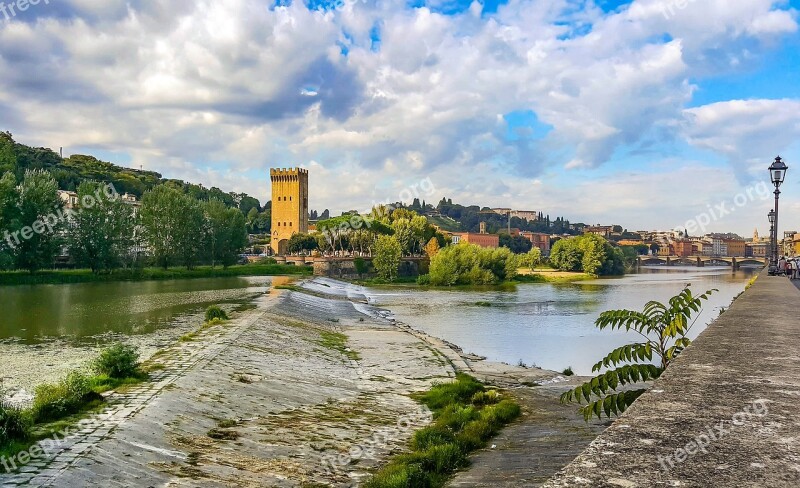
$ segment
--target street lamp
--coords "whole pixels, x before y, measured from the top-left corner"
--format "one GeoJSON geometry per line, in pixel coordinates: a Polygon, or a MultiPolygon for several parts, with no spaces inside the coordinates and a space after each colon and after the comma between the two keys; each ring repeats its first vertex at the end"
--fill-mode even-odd
{"type": "Polygon", "coordinates": [[[768,218],[770,225],[770,234],[769,269],[768,271],[770,275],[775,274],[777,266],[773,262],[773,251],[774,249],[773,244],[774,232],[775,212],[772,208],[768,213],[768,218]]]}
{"type": "Polygon", "coordinates": [[[771,244],[772,248],[771,265],[777,268],[778,256],[778,222],[779,198],[780,192],[779,188],[784,181],[786,173],[788,169],[787,165],[783,161],[779,155],[769,167],[771,180],[775,188],[774,194],[775,198],[774,214],[772,215],[770,220],[773,225],[773,230],[771,236],[772,240],[771,244]]]}

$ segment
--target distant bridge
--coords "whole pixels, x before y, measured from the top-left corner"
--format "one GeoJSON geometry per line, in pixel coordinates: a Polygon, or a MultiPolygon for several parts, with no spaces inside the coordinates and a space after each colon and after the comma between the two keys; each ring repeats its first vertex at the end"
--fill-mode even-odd
{"type": "Polygon", "coordinates": [[[730,266],[735,270],[744,265],[765,266],[769,264],[769,258],[751,257],[736,257],[728,256],[724,257],[708,256],[693,256],[689,257],[673,256],[639,256],[637,263],[638,266],[649,265],[663,265],[670,266],[685,265],[701,267],[708,265],[719,265],[730,266]]]}

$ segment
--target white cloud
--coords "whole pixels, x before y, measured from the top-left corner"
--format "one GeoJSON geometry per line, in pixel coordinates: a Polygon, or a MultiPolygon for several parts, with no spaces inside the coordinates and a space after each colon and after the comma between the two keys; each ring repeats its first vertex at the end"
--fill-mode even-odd
{"type": "MultiPolygon", "coordinates": [[[[360,192],[395,192],[400,181],[440,175],[449,196],[492,198],[526,195],[532,206],[557,208],[574,187],[541,188],[541,193],[530,193],[532,176],[548,182],[547,175],[568,166],[579,182],[596,177],[592,170],[614,160],[617,150],[683,140],[727,157],[736,165],[788,146],[796,137],[797,101],[734,101],[686,110],[695,88],[690,80],[753,67],[760,54],[797,29],[796,13],[777,0],[693,1],[667,19],[662,9],[670,0],[638,0],[616,13],[606,14],[591,4],[580,10],[569,0],[511,0],[494,15],[480,17],[477,1],[462,15],[448,16],[390,1],[346,1],[338,11],[310,11],[298,0],[288,7],[269,9],[259,0],[212,0],[163,2],[97,2],[70,0],[56,10],[40,9],[37,22],[16,21],[0,29],[0,107],[7,107],[12,133],[25,142],[50,146],[93,147],[131,154],[134,164],[175,176],[267,197],[266,169],[270,166],[311,165],[326,187],[315,187],[315,206],[342,209],[356,205],[360,192]],[[535,141],[506,139],[498,114],[531,109],[553,131],[535,141]],[[262,170],[265,181],[255,181],[241,172],[262,170]],[[380,30],[380,49],[373,49],[372,30],[380,30]],[[397,184],[384,181],[400,174],[397,184]]],[[[613,213],[625,212],[622,206],[589,205],[613,213]]]]}

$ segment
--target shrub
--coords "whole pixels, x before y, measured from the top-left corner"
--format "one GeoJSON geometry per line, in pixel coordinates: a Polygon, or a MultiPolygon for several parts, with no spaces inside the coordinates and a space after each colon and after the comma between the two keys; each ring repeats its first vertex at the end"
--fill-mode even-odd
{"type": "Polygon", "coordinates": [[[86,404],[94,400],[102,400],[101,396],[92,391],[89,378],[78,372],[72,372],[58,384],[44,384],[36,387],[32,410],[35,422],[59,420],[64,417],[80,412],[86,404]]]}
{"type": "Polygon", "coordinates": [[[368,272],[369,266],[367,262],[362,258],[358,257],[354,259],[354,264],[356,271],[360,276],[368,272]]]}
{"type": "Polygon", "coordinates": [[[138,351],[134,346],[118,343],[104,350],[95,361],[94,366],[95,371],[99,374],[108,376],[111,378],[120,379],[139,376],[141,373],[139,369],[139,355],[138,351]]]}
{"type": "Polygon", "coordinates": [[[476,393],[484,390],[483,385],[473,378],[465,374],[459,373],[454,382],[444,383],[437,384],[430,390],[420,397],[421,401],[432,410],[440,410],[451,404],[455,403],[468,404],[476,393]]]}
{"type": "Polygon", "coordinates": [[[401,464],[391,464],[379,472],[364,484],[364,488],[394,488],[427,487],[431,485],[428,474],[423,471],[422,467],[418,464],[401,464]]]}
{"type": "Polygon", "coordinates": [[[431,278],[429,274],[425,274],[423,275],[419,275],[417,279],[417,284],[421,285],[426,286],[431,284],[431,278]]]}
{"type": "Polygon", "coordinates": [[[27,439],[30,435],[31,421],[30,415],[18,408],[0,402],[0,449],[1,449],[16,441],[22,441],[27,439]]]}
{"type": "Polygon", "coordinates": [[[424,428],[416,432],[412,440],[412,448],[415,450],[425,450],[433,446],[451,443],[455,438],[453,432],[449,429],[437,425],[433,425],[424,428]]]}
{"type": "Polygon", "coordinates": [[[207,308],[205,314],[205,319],[207,322],[215,319],[228,320],[228,317],[225,311],[218,306],[212,305],[207,308]]]}
{"type": "Polygon", "coordinates": [[[484,392],[479,392],[473,395],[471,402],[474,405],[480,406],[496,404],[500,401],[501,395],[495,390],[488,390],[484,392]]]}
{"type": "Polygon", "coordinates": [[[475,410],[472,406],[464,407],[457,405],[449,405],[438,414],[436,424],[445,427],[457,432],[463,429],[465,425],[479,416],[479,412],[475,410]]]}
{"type": "Polygon", "coordinates": [[[574,375],[574,371],[572,370],[571,366],[569,366],[562,371],[562,374],[566,376],[572,376],[574,375]]]}

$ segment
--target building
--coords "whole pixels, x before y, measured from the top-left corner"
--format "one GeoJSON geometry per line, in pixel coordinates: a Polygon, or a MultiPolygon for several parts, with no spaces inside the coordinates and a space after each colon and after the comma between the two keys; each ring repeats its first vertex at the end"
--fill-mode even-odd
{"type": "Polygon", "coordinates": [[[58,195],[62,201],[65,208],[70,209],[75,209],[78,205],[78,196],[76,192],[63,190],[58,190],[58,195]]]}
{"type": "Polygon", "coordinates": [[[289,239],[296,233],[308,233],[308,171],[301,168],[272,168],[270,172],[272,191],[272,230],[270,246],[274,254],[282,255],[287,253],[289,239]]]}
{"type": "Polygon", "coordinates": [[[741,257],[745,256],[745,241],[741,239],[723,239],[723,241],[727,246],[727,254],[723,254],[726,256],[741,257]]]}
{"type": "Polygon", "coordinates": [[[672,245],[674,250],[674,255],[684,258],[692,256],[694,253],[694,249],[692,241],[689,239],[679,239],[674,241],[673,241],[672,245]]]}
{"type": "Polygon", "coordinates": [[[453,244],[464,243],[474,244],[482,247],[491,248],[499,248],[499,235],[491,234],[468,232],[459,232],[453,234],[452,240],[453,244]]]}
{"type": "Polygon", "coordinates": [[[794,256],[800,256],[800,233],[796,233],[793,237],[794,256]]]}
{"type": "Polygon", "coordinates": [[[588,226],[584,228],[583,232],[586,234],[594,234],[599,235],[606,238],[610,237],[613,232],[613,226],[602,226],[599,225],[595,226],[588,226]]]}
{"type": "Polygon", "coordinates": [[[533,245],[541,250],[542,254],[546,256],[549,255],[551,248],[551,237],[549,234],[524,231],[520,235],[529,239],[533,245]]]}
{"type": "Polygon", "coordinates": [[[453,234],[452,241],[453,244],[466,243],[472,244],[488,248],[499,248],[499,235],[493,234],[488,234],[486,231],[486,222],[480,222],[480,233],[468,232],[458,232],[453,234]]]}
{"type": "Polygon", "coordinates": [[[782,252],[783,256],[795,256],[794,242],[794,238],[797,234],[797,231],[784,231],[784,238],[782,242],[783,243],[782,252]]]}
{"type": "Polygon", "coordinates": [[[493,208],[492,211],[501,215],[508,217],[514,218],[514,217],[526,220],[530,222],[538,221],[538,212],[531,210],[514,210],[510,208],[493,208]]]}

